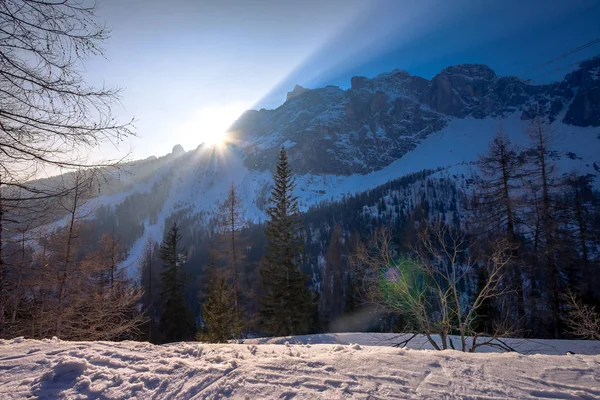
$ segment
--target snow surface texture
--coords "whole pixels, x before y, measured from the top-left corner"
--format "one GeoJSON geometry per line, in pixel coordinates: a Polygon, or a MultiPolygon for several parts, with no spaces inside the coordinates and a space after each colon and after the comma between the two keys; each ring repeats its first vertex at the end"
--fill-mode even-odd
{"type": "MultiPolygon", "coordinates": [[[[316,344],[319,340],[342,341],[349,339],[367,343],[390,339],[390,335],[342,334],[294,338],[306,344],[237,344],[215,345],[195,343],[181,343],[159,346],[136,342],[64,342],[57,339],[40,341],[17,339],[0,341],[0,399],[38,398],[43,399],[216,399],[224,398],[247,399],[340,399],[344,398],[395,399],[541,399],[600,399],[600,356],[576,354],[570,356],[524,355],[517,353],[493,354],[472,354],[449,351],[444,352],[355,344],[316,344]]],[[[584,342],[571,342],[571,346],[580,347],[584,342]]]]}

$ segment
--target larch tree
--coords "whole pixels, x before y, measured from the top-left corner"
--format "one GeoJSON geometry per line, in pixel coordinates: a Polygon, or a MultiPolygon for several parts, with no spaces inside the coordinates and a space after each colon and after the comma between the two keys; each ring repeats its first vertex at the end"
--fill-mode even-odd
{"type": "Polygon", "coordinates": [[[61,332],[64,327],[65,311],[69,309],[69,297],[71,284],[70,280],[81,274],[76,261],[77,248],[81,241],[80,232],[80,225],[77,220],[81,217],[80,208],[85,201],[89,199],[91,181],[84,170],[79,170],[73,176],[73,183],[72,185],[75,189],[72,196],[60,200],[61,205],[67,214],[68,221],[64,229],[64,235],[59,236],[62,240],[52,241],[58,247],[55,251],[56,262],[60,263],[60,268],[57,275],[57,309],[55,323],[55,335],[61,338],[61,332]]]}
{"type": "Polygon", "coordinates": [[[218,216],[219,234],[217,240],[219,244],[221,258],[229,265],[229,275],[231,276],[232,288],[231,294],[232,298],[233,315],[238,316],[240,320],[234,324],[240,331],[236,334],[239,339],[242,328],[241,320],[242,316],[242,312],[240,302],[241,293],[240,288],[240,276],[245,259],[245,255],[243,251],[243,244],[240,238],[240,230],[245,226],[246,222],[243,203],[239,196],[237,187],[232,183],[228,189],[227,196],[222,202],[218,204],[218,216]]]}
{"type": "Polygon", "coordinates": [[[265,233],[267,237],[267,243],[266,254],[260,271],[262,287],[261,306],[262,328],[266,333],[274,335],[288,335],[305,333],[310,329],[312,314],[312,297],[307,286],[307,276],[299,269],[304,241],[304,233],[298,205],[298,199],[293,193],[295,186],[295,182],[288,160],[286,151],[282,146],[275,173],[273,177],[274,183],[270,197],[270,206],[267,210],[268,218],[265,225],[265,233]]]}
{"type": "Polygon", "coordinates": [[[531,149],[528,159],[529,169],[525,180],[530,192],[529,208],[534,211],[532,215],[534,238],[534,253],[543,269],[543,273],[539,275],[547,281],[542,287],[547,288],[547,301],[549,308],[548,321],[554,337],[559,338],[562,330],[561,315],[561,272],[555,256],[559,245],[556,234],[558,223],[556,216],[555,203],[552,196],[552,191],[558,184],[555,178],[556,166],[551,157],[551,146],[553,138],[553,133],[548,122],[538,114],[531,122],[527,131],[530,141],[531,149]]]}
{"type": "MultiPolygon", "coordinates": [[[[88,169],[68,176],[75,181],[71,183],[76,189],[69,197],[61,198],[59,202],[65,213],[66,221],[64,225],[55,227],[52,232],[40,236],[38,254],[22,253],[28,249],[22,242],[18,262],[11,261],[10,266],[17,269],[12,276],[18,278],[12,288],[15,301],[10,304],[12,309],[9,335],[36,338],[56,336],[68,340],[118,340],[135,338],[144,318],[136,309],[142,292],[125,278],[111,256],[102,246],[90,246],[92,242],[86,232],[84,218],[86,214],[83,205],[87,198],[88,169]],[[120,277],[114,281],[112,286],[108,285],[106,278],[112,270],[120,277]]],[[[108,237],[106,242],[112,242],[115,249],[120,246],[108,237]]]]}
{"type": "Polygon", "coordinates": [[[167,343],[188,339],[192,333],[193,325],[190,312],[185,301],[185,280],[183,268],[187,260],[187,254],[181,243],[182,237],[179,231],[179,228],[175,222],[168,232],[160,247],[159,256],[163,263],[163,270],[161,274],[162,286],[162,292],[161,294],[163,306],[159,324],[162,342],[167,343]]]}
{"type": "Polygon", "coordinates": [[[524,278],[522,269],[518,260],[517,229],[519,222],[517,211],[519,206],[517,193],[521,187],[522,166],[519,157],[519,149],[511,143],[506,135],[500,127],[489,147],[487,154],[480,156],[478,165],[482,175],[478,181],[477,208],[474,219],[483,232],[491,236],[491,240],[496,240],[498,236],[505,237],[508,242],[515,245],[513,249],[513,260],[511,264],[510,285],[514,290],[517,306],[517,316],[519,320],[525,319],[524,278]]]}
{"type": "Polygon", "coordinates": [[[133,134],[131,122],[121,123],[114,115],[113,106],[118,103],[120,90],[106,87],[95,87],[86,83],[82,74],[84,62],[89,58],[103,55],[102,44],[109,38],[109,30],[96,19],[96,3],[83,0],[61,1],[4,0],[0,2],[0,337],[4,336],[4,326],[7,274],[1,249],[9,238],[4,228],[14,210],[29,210],[29,216],[35,211],[39,213],[49,200],[71,193],[76,189],[59,185],[34,184],[30,181],[45,174],[94,166],[116,166],[114,161],[90,160],[91,151],[106,143],[116,145],[133,134]]]}

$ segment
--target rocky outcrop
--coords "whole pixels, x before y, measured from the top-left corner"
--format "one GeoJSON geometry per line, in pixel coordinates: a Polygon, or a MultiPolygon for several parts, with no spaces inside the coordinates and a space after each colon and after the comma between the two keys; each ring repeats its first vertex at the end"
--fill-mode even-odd
{"type": "Polygon", "coordinates": [[[286,101],[288,101],[301,95],[305,93],[310,90],[299,85],[295,85],[294,89],[292,91],[288,92],[287,93],[286,97],[286,101]]]}
{"type": "Polygon", "coordinates": [[[596,59],[582,64],[580,69],[570,74],[561,82],[543,85],[534,84],[515,77],[499,77],[486,65],[463,64],[446,68],[430,80],[411,75],[404,70],[396,70],[370,78],[352,77],[348,91],[334,86],[308,90],[297,85],[288,95],[288,101],[275,110],[248,111],[232,127],[243,138],[252,139],[253,145],[245,150],[247,166],[252,169],[268,170],[274,166],[279,146],[286,143],[295,172],[301,174],[310,172],[343,175],[358,173],[362,174],[383,168],[413,149],[419,142],[433,132],[443,129],[451,118],[481,118],[502,116],[517,112],[524,121],[540,113],[554,121],[566,109],[564,123],[579,126],[600,126],[600,60],[596,59]]]}
{"type": "Polygon", "coordinates": [[[582,63],[580,69],[568,75],[565,79],[567,83],[575,92],[575,96],[564,118],[564,122],[572,125],[583,126],[600,126],[600,57],[582,63]]]}
{"type": "Polygon", "coordinates": [[[185,152],[184,148],[179,144],[178,144],[174,146],[171,153],[174,156],[180,156],[186,153],[185,152]]]}

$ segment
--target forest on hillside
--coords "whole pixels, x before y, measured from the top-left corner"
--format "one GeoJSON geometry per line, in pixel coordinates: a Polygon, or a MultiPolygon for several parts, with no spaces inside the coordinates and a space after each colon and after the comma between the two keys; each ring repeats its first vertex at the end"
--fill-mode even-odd
{"type": "MultiPolygon", "coordinates": [[[[226,165],[217,159],[184,152],[178,144],[168,156],[143,160],[134,165],[124,158],[103,159],[103,152],[135,137],[134,120],[119,116],[121,89],[89,83],[84,66],[87,59],[103,55],[110,30],[98,20],[95,2],[2,0],[0,12],[0,338],[58,338],[68,340],[146,340],[156,344],[190,340],[222,342],[265,335],[282,336],[321,332],[366,331],[424,334],[432,348],[470,350],[486,344],[510,351],[502,337],[581,338],[600,340],[600,193],[590,184],[599,178],[558,169],[552,121],[563,109],[565,125],[597,128],[598,58],[585,59],[564,81],[542,87],[517,78],[498,79],[488,66],[466,65],[446,68],[431,81],[415,77],[416,87],[427,90],[405,102],[404,82],[391,100],[387,95],[366,90],[367,97],[329,108],[315,89],[278,108],[284,115],[268,121],[287,126],[260,126],[239,149],[230,141],[240,158],[230,172],[247,171],[248,163],[273,177],[255,179],[252,206],[265,220],[250,219],[234,182],[214,206],[197,212],[193,204],[208,205],[207,191],[185,192],[192,202],[164,205],[172,192],[185,189],[184,171],[213,189],[226,165]],[[449,119],[506,118],[510,114],[529,121],[527,146],[518,147],[500,128],[470,174],[458,166],[403,175],[374,189],[355,188],[354,193],[304,209],[297,191],[315,189],[295,186],[298,175],[322,164],[320,173],[364,173],[392,166],[431,132],[439,132],[449,119]],[[323,140],[343,128],[318,123],[322,131],[297,131],[309,116],[292,108],[292,104],[315,102],[324,114],[348,115],[346,137],[358,127],[359,142],[323,140]],[[147,228],[164,221],[164,230],[146,243],[138,260],[131,260],[147,228]],[[483,95],[493,82],[513,82],[486,99],[483,95]],[[301,137],[301,146],[284,147],[297,132],[309,133],[301,137]],[[112,201],[95,209],[91,200],[113,194],[112,201]],[[256,149],[275,137],[275,142],[260,156],[256,149]],[[492,105],[499,99],[506,106],[515,101],[505,112],[492,105]],[[454,76],[462,89],[445,85],[454,76]],[[398,126],[405,126],[411,137],[406,140],[398,126]],[[370,136],[364,128],[368,119],[373,123],[370,136]],[[372,118],[390,122],[387,129],[372,118]]],[[[223,137],[214,125],[201,134],[214,155],[223,137]]],[[[598,38],[534,68],[529,73],[599,42],[598,38]]],[[[278,114],[273,110],[246,113],[241,120],[253,126],[257,115],[278,114]]],[[[367,78],[356,77],[347,95],[368,85],[367,78]]],[[[406,79],[406,70],[379,76],[406,79]]],[[[337,96],[341,89],[328,86],[321,93],[337,96]]],[[[584,166],[592,173],[600,170],[595,160],[584,166]]],[[[583,160],[570,151],[567,158],[583,160]]]]}
{"type": "MultiPolygon", "coordinates": [[[[47,337],[58,336],[69,339],[146,340],[158,343],[186,340],[222,341],[256,336],[353,331],[424,333],[448,338],[449,334],[495,337],[595,338],[600,300],[598,269],[600,265],[600,194],[590,187],[590,177],[559,173],[553,159],[552,130],[540,116],[532,120],[529,129],[529,148],[517,148],[500,129],[470,176],[452,174],[445,170],[426,170],[390,181],[380,187],[314,206],[301,214],[294,194],[294,178],[283,148],[266,208],[268,219],[263,223],[249,222],[235,184],[218,203],[215,214],[192,214],[183,210],[168,217],[162,242],[149,241],[137,266],[123,266],[128,251],[144,228],[143,219],[156,218],[162,198],[169,193],[169,175],[151,188],[153,203],[131,196],[117,206],[94,209],[83,217],[77,212],[93,194],[93,173],[85,170],[71,176],[76,190],[60,198],[61,208],[68,211],[65,224],[34,233],[24,228],[6,241],[2,254],[5,336],[47,337]],[[127,276],[125,268],[138,274],[127,276]]],[[[451,345],[442,339],[440,349],[451,345]]],[[[2,214],[7,219],[13,208],[2,214]]]]}

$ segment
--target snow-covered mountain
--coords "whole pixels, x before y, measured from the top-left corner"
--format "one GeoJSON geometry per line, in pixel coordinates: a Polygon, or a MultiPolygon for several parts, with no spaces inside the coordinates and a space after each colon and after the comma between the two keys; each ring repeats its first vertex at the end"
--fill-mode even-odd
{"type": "Polygon", "coordinates": [[[538,111],[550,119],[576,127],[600,127],[600,57],[583,63],[578,70],[566,76],[563,81],[545,85],[538,85],[513,77],[499,77],[486,65],[461,65],[445,68],[431,80],[411,75],[405,71],[396,70],[372,78],[354,77],[348,90],[333,86],[310,90],[297,87],[288,96],[288,101],[275,110],[247,111],[232,127],[235,137],[247,144],[245,165],[250,169],[267,170],[273,165],[279,146],[287,146],[297,174],[309,173],[342,175],[363,174],[382,169],[414,150],[429,135],[451,128],[453,120],[469,118],[480,120],[488,118],[501,119],[516,114],[523,120],[527,120],[538,111]]]}
{"type": "Polygon", "coordinates": [[[99,206],[103,215],[117,215],[113,219],[119,227],[136,225],[131,235],[129,264],[134,264],[148,238],[160,241],[167,225],[181,218],[199,226],[209,223],[211,211],[232,183],[238,186],[249,218],[256,221],[262,220],[273,168],[280,145],[286,146],[297,180],[297,192],[303,208],[324,201],[367,190],[407,174],[425,169],[444,168],[452,174],[469,174],[470,164],[486,151],[488,144],[500,125],[516,144],[527,146],[526,128],[531,117],[538,111],[549,118],[556,136],[553,157],[562,173],[575,172],[593,177],[596,187],[600,183],[600,57],[586,62],[560,82],[544,85],[538,85],[513,77],[498,77],[489,67],[482,65],[460,65],[446,68],[430,81],[398,70],[371,78],[353,77],[348,91],[332,86],[308,90],[298,86],[288,95],[288,100],[276,110],[246,111],[230,129],[231,142],[223,147],[202,146],[187,152],[177,145],[170,154],[129,164],[115,177],[119,190],[107,189],[89,205],[99,206]]]}

